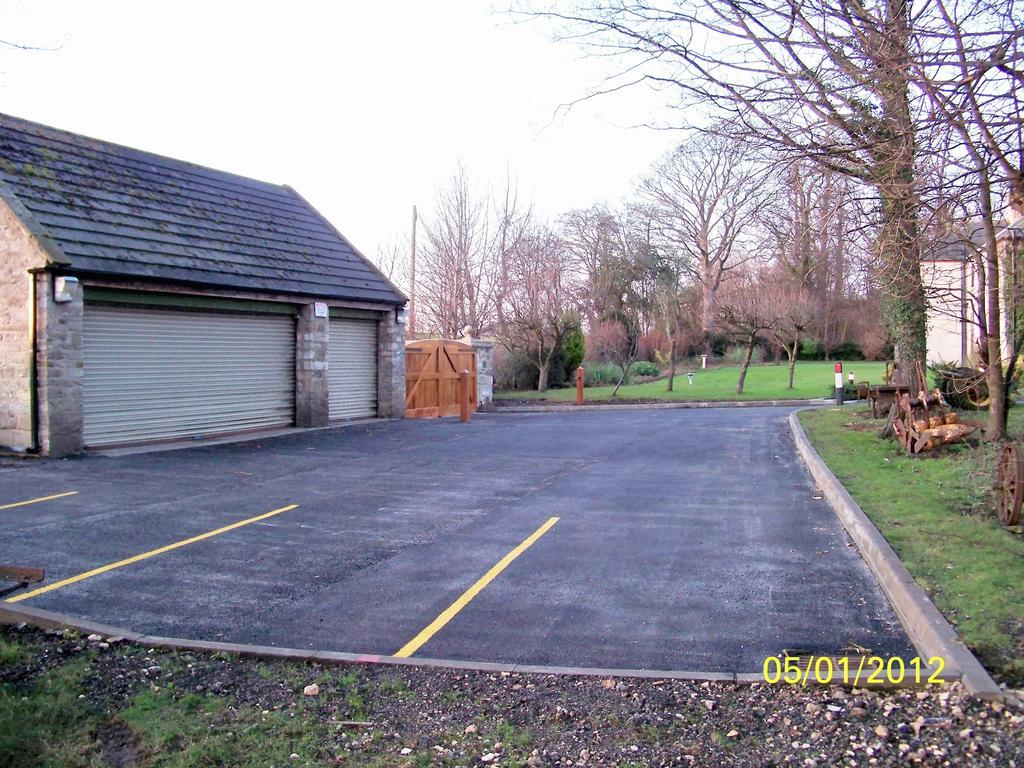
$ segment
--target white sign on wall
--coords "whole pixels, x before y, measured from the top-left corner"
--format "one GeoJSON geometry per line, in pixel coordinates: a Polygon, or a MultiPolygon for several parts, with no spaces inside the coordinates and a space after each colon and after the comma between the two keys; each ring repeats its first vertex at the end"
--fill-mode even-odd
{"type": "Polygon", "coordinates": [[[323,318],[328,317],[328,307],[326,303],[322,302],[314,302],[314,313],[315,317],[323,318]]]}

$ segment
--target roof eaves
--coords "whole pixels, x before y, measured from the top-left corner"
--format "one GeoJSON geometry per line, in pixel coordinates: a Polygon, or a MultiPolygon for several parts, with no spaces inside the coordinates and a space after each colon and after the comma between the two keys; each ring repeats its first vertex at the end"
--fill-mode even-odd
{"type": "Polygon", "coordinates": [[[395,302],[364,296],[356,296],[340,292],[329,294],[313,289],[303,289],[290,286],[286,288],[272,289],[228,282],[217,283],[207,280],[147,274],[145,275],[122,272],[111,272],[93,268],[52,264],[29,271],[71,275],[86,279],[92,279],[110,283],[138,285],[143,283],[159,286],[239,292],[257,300],[262,296],[272,295],[282,297],[293,297],[296,301],[313,299],[351,303],[361,305],[370,305],[393,306],[395,302]]]}
{"type": "Polygon", "coordinates": [[[4,181],[0,178],[0,198],[11,210],[25,228],[31,239],[37,244],[47,260],[48,264],[57,265],[65,265],[70,264],[70,260],[58,244],[4,181]]]}
{"type": "Polygon", "coordinates": [[[1024,216],[1017,218],[1017,219],[1002,229],[996,234],[996,238],[999,240],[1009,237],[1021,236],[1024,232],[1024,216]]]}

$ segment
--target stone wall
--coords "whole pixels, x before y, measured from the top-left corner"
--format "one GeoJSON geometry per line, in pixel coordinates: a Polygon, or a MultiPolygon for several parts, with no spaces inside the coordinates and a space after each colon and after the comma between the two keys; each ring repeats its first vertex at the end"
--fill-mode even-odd
{"type": "Polygon", "coordinates": [[[57,303],[54,296],[54,281],[59,279],[48,273],[36,274],[37,352],[36,356],[39,448],[46,455],[57,457],[77,454],[83,450],[83,378],[84,374],[83,341],[83,292],[81,284],[76,280],[68,284],[69,301],[57,303]]]}
{"type": "Polygon", "coordinates": [[[328,346],[329,322],[328,316],[316,317],[313,303],[299,307],[296,328],[296,400],[295,409],[296,427],[325,427],[329,422],[328,346]]]}
{"type": "Polygon", "coordinates": [[[32,304],[33,279],[29,269],[45,266],[46,255],[5,202],[0,200],[0,447],[18,450],[26,450],[32,448],[31,379],[32,346],[31,335],[33,321],[32,304]]]}
{"type": "Polygon", "coordinates": [[[397,322],[395,309],[382,314],[378,329],[378,415],[382,418],[403,418],[405,413],[405,324],[397,322]]]}

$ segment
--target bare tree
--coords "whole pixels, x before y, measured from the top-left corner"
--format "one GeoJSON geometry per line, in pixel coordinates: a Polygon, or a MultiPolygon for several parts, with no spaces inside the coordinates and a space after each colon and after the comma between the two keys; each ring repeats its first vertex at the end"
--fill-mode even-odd
{"type": "Polygon", "coordinates": [[[883,287],[883,309],[895,343],[895,356],[902,375],[912,375],[925,356],[925,307],[917,232],[920,205],[915,174],[917,126],[911,95],[911,61],[915,43],[910,0],[883,0],[869,5],[858,0],[689,0],[671,4],[651,4],[643,0],[593,0],[530,13],[562,23],[565,37],[607,55],[620,55],[621,65],[599,92],[608,92],[646,81],[677,95],[683,106],[705,105],[715,110],[749,140],[788,155],[804,158],[873,186],[878,199],[877,277],[883,287]]]}
{"type": "Polygon", "coordinates": [[[504,316],[504,304],[508,281],[506,276],[510,266],[510,255],[516,253],[528,236],[535,236],[532,203],[524,203],[520,200],[517,186],[509,176],[500,195],[496,197],[492,205],[496,232],[493,245],[495,253],[497,273],[495,300],[495,313],[499,320],[504,316]]]}
{"type": "Polygon", "coordinates": [[[420,321],[431,331],[448,338],[460,337],[467,325],[474,334],[493,321],[495,266],[492,256],[492,232],[489,214],[490,202],[486,196],[474,190],[465,168],[460,165],[454,175],[438,189],[432,215],[424,221],[425,241],[418,258],[418,286],[420,321]]]}
{"type": "Polygon", "coordinates": [[[502,312],[498,328],[499,338],[510,351],[523,352],[538,371],[538,392],[547,390],[551,362],[565,335],[580,324],[578,309],[579,300],[570,257],[563,243],[548,228],[534,228],[520,234],[516,247],[504,254],[505,270],[502,282],[502,312]]]}
{"type": "Polygon", "coordinates": [[[389,241],[379,244],[375,255],[372,260],[374,264],[387,279],[403,290],[407,290],[409,286],[409,276],[410,246],[406,237],[397,237],[389,241]]]}
{"type": "Polygon", "coordinates": [[[787,389],[794,390],[794,373],[801,339],[807,330],[814,324],[820,311],[818,303],[807,288],[795,282],[777,277],[763,288],[763,300],[768,306],[767,316],[775,319],[770,328],[775,339],[785,352],[788,362],[787,389]]]}
{"type": "Polygon", "coordinates": [[[706,350],[709,354],[716,316],[716,297],[722,281],[728,271],[742,266],[755,256],[751,236],[757,224],[757,214],[764,201],[764,194],[756,168],[745,159],[742,144],[723,136],[699,135],[667,154],[641,184],[641,193],[651,206],[656,238],[678,257],[678,268],[690,276],[701,291],[701,323],[706,350]]]}
{"type": "Polygon", "coordinates": [[[978,317],[986,366],[986,378],[991,398],[986,436],[989,440],[1005,439],[1009,388],[1024,339],[1003,338],[1004,279],[997,223],[1003,189],[1008,190],[1007,202],[1024,202],[1024,124],[1021,107],[1024,73],[1021,63],[1024,58],[1024,14],[1014,2],[963,3],[934,0],[934,13],[929,16],[919,55],[913,61],[913,75],[933,110],[936,133],[946,137],[942,154],[945,178],[955,175],[954,185],[974,201],[979,226],[969,225],[968,242],[975,241],[974,234],[980,233],[978,317]]]}
{"type": "Polygon", "coordinates": [[[621,221],[618,215],[607,207],[596,205],[588,209],[573,210],[565,214],[559,222],[560,234],[573,261],[574,269],[581,274],[584,285],[584,316],[589,324],[596,323],[607,311],[608,307],[618,301],[624,288],[623,265],[627,249],[621,221]]]}
{"type": "Polygon", "coordinates": [[[745,346],[745,350],[740,369],[737,386],[737,394],[742,394],[746,377],[755,347],[762,333],[774,327],[778,321],[775,305],[765,300],[761,278],[748,273],[734,277],[724,285],[719,304],[719,316],[727,331],[745,346]]]}
{"type": "Polygon", "coordinates": [[[621,316],[606,318],[595,325],[592,329],[589,337],[591,346],[600,358],[617,366],[621,372],[610,396],[614,398],[628,376],[630,367],[636,360],[639,347],[639,334],[635,325],[631,325],[629,316],[621,316]]]}
{"type": "Polygon", "coordinates": [[[685,315],[680,271],[677,267],[677,260],[669,259],[664,262],[658,277],[658,283],[654,302],[669,343],[668,360],[667,391],[673,391],[678,349],[680,342],[688,342],[686,331],[689,330],[685,315]]]}
{"type": "Polygon", "coordinates": [[[847,337],[849,305],[854,304],[870,282],[862,272],[873,232],[864,213],[858,193],[864,188],[848,178],[804,160],[797,160],[779,164],[786,172],[777,175],[771,186],[771,200],[761,212],[759,218],[774,244],[775,258],[790,280],[808,291],[818,304],[818,314],[805,329],[810,337],[819,339],[824,349],[828,350],[847,337]]]}

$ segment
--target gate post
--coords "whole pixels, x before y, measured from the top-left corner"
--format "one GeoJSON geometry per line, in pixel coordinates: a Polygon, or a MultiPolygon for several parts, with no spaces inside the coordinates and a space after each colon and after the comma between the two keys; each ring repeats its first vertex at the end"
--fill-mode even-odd
{"type": "Polygon", "coordinates": [[[584,405],[584,400],[583,392],[584,384],[584,368],[580,365],[576,370],[576,405],[584,405]]]}
{"type": "Polygon", "coordinates": [[[460,421],[464,423],[468,423],[470,419],[470,398],[469,379],[470,375],[468,370],[461,370],[459,373],[459,391],[460,413],[460,421]]]}

